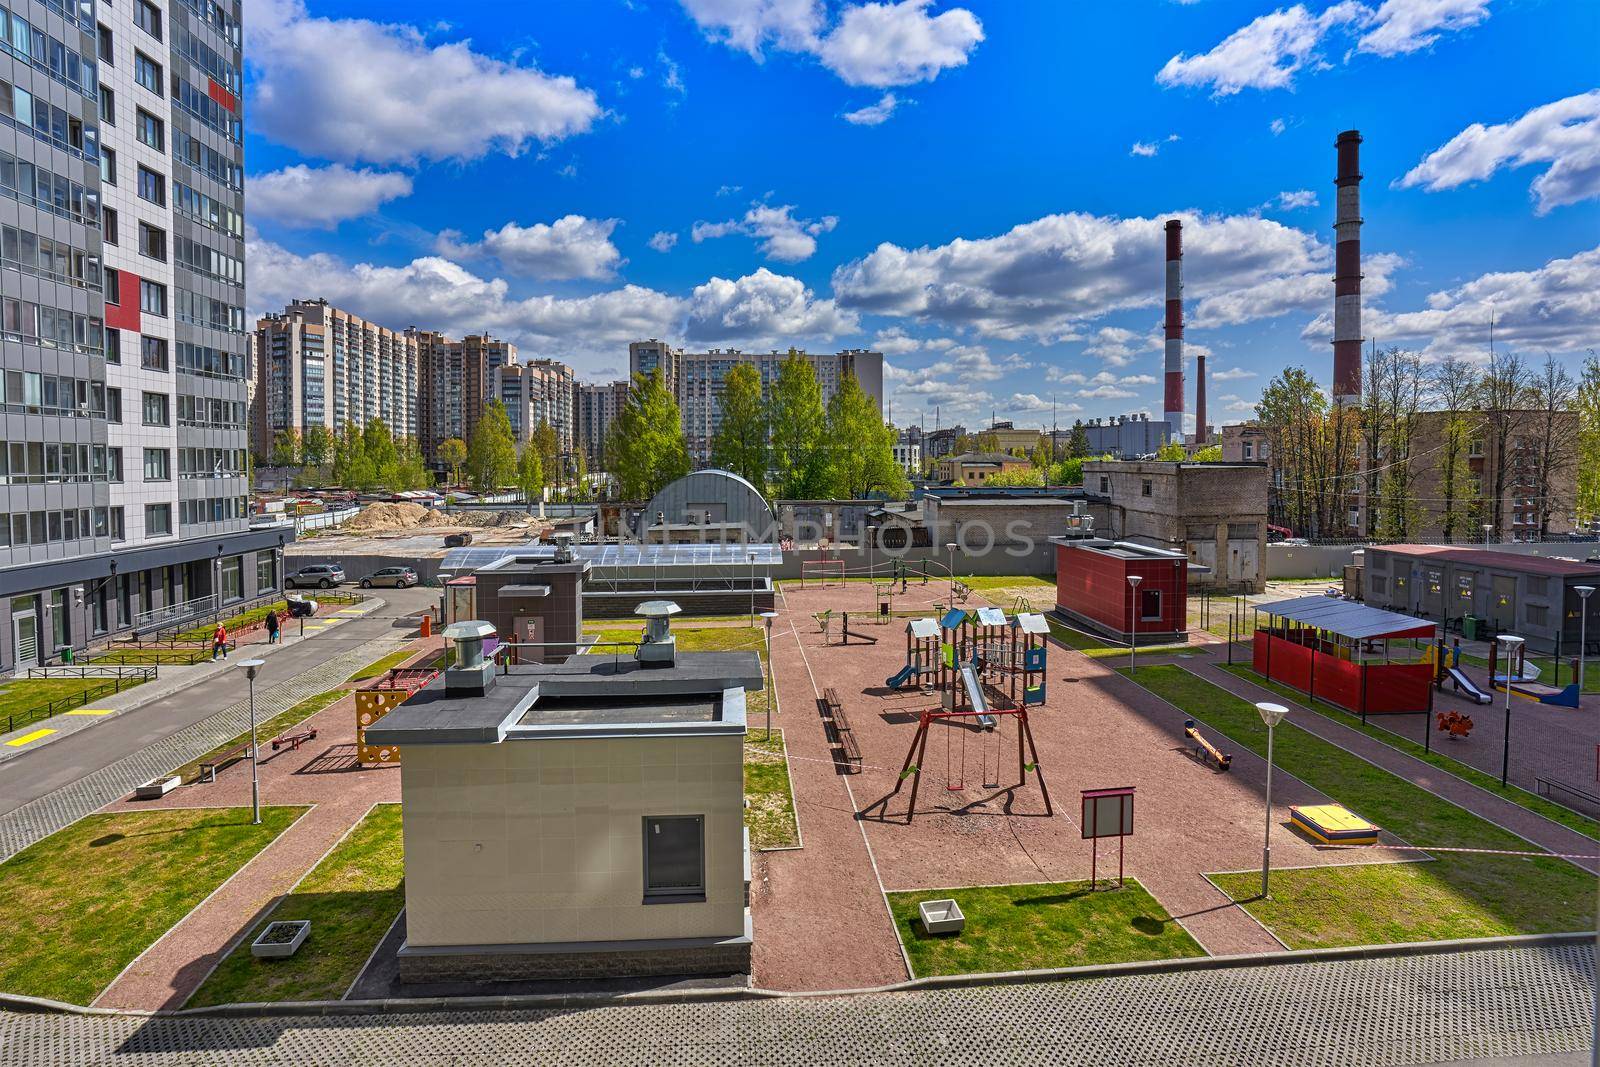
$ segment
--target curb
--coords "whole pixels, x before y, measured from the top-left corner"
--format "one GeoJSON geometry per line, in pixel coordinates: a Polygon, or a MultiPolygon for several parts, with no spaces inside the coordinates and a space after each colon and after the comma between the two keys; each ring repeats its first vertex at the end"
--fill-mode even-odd
{"type": "Polygon", "coordinates": [[[1036,983],[1078,981],[1144,975],[1437,955],[1500,950],[1555,948],[1596,944],[1597,933],[1591,931],[1299,950],[1081,966],[1064,968],[928,977],[874,987],[818,991],[782,991],[753,988],[697,989],[603,993],[400,998],[360,1001],[319,1001],[235,1004],[201,1008],[140,1011],[89,1007],[42,998],[0,992],[0,1012],[163,1019],[250,1018],[419,1014],[446,1011],[495,1011],[602,1008],[619,1006],[746,1002],[771,1000],[827,998],[1036,983]]]}

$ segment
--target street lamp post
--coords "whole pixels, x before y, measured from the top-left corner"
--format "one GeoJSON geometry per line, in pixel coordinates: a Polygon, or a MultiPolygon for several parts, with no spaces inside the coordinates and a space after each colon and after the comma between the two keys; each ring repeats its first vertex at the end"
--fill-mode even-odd
{"type": "Polygon", "coordinates": [[[754,609],[756,588],[755,583],[756,551],[747,549],[747,558],[750,565],[749,608],[749,615],[748,624],[753,627],[755,615],[754,609]]]}
{"type": "Polygon", "coordinates": [[[878,529],[876,525],[868,524],[866,528],[867,549],[869,561],[869,585],[873,608],[876,609],[875,566],[875,537],[878,529]]]}
{"type": "Polygon", "coordinates": [[[954,610],[955,600],[954,554],[958,546],[954,541],[946,544],[949,561],[950,600],[949,605],[950,610],[954,610]]]}
{"type": "Polygon", "coordinates": [[[260,791],[258,770],[259,762],[257,744],[257,726],[254,705],[254,697],[255,683],[259,669],[265,662],[260,659],[248,659],[237,665],[245,671],[249,687],[250,757],[252,772],[251,794],[252,798],[252,823],[259,825],[261,821],[260,791]]]}
{"type": "Polygon", "coordinates": [[[1506,647],[1506,672],[1502,767],[1501,784],[1503,788],[1507,786],[1509,765],[1509,738],[1511,722],[1512,670],[1518,648],[1524,644],[1524,638],[1513,635],[1503,635],[1498,638],[1499,642],[1506,647]]]}
{"type": "Polygon", "coordinates": [[[1578,667],[1578,699],[1581,706],[1581,697],[1584,691],[1586,675],[1586,636],[1587,600],[1594,593],[1596,586],[1580,585],[1573,588],[1580,598],[1580,639],[1578,667]]]}
{"type": "Polygon", "coordinates": [[[1288,710],[1284,705],[1267,702],[1259,702],[1255,706],[1268,731],[1267,762],[1265,793],[1265,824],[1262,869],[1261,897],[1268,900],[1271,859],[1272,793],[1273,747],[1275,728],[1287,714],[1288,710]]]}
{"type": "Polygon", "coordinates": [[[1136,639],[1140,610],[1138,594],[1138,587],[1142,579],[1142,575],[1130,574],[1125,577],[1131,588],[1132,612],[1130,619],[1130,677],[1135,673],[1136,639]]]}
{"type": "Polygon", "coordinates": [[[1486,523],[1481,526],[1484,532],[1484,542],[1486,549],[1490,544],[1491,533],[1493,529],[1493,524],[1486,523]]]}
{"type": "Polygon", "coordinates": [[[766,702],[766,737],[770,740],[772,709],[776,699],[773,678],[771,636],[773,623],[778,614],[774,611],[762,612],[765,626],[767,681],[766,702]]]}

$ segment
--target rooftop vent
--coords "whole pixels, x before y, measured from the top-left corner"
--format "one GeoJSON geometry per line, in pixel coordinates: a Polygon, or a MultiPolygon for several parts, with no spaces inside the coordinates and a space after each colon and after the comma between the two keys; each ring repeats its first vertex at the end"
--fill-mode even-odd
{"type": "Polygon", "coordinates": [[[676,659],[676,643],[670,629],[670,618],[682,610],[675,602],[663,600],[643,602],[636,609],[636,614],[646,619],[645,634],[637,652],[638,660],[646,666],[673,666],[676,659]]]}
{"type": "Polygon", "coordinates": [[[454,664],[445,670],[446,691],[448,696],[482,696],[494,683],[494,664],[485,654],[485,642],[497,635],[493,624],[486,621],[473,620],[453,623],[445,628],[442,635],[455,645],[454,664]]]}
{"type": "Polygon", "coordinates": [[[556,534],[553,539],[555,547],[554,562],[559,563],[569,563],[574,562],[573,535],[569,533],[556,534]]]}

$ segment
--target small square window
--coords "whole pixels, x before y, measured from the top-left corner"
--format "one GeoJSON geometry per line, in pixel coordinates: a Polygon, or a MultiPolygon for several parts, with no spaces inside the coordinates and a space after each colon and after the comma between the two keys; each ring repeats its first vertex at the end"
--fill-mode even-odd
{"type": "Polygon", "coordinates": [[[646,902],[679,902],[705,899],[704,859],[704,816],[644,817],[644,898],[646,902]]]}
{"type": "Polygon", "coordinates": [[[1153,481],[1150,479],[1143,479],[1141,493],[1142,497],[1151,497],[1153,494],[1153,481]]]}

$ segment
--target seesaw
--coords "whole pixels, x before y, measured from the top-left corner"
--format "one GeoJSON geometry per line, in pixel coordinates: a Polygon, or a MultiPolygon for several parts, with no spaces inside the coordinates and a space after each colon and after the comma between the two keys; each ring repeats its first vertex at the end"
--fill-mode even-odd
{"type": "Polygon", "coordinates": [[[1227,771],[1231,766],[1231,755],[1222,752],[1199,732],[1193,719],[1184,721],[1184,734],[1193,743],[1192,750],[1195,756],[1204,760],[1208,758],[1221,771],[1227,771]]]}

